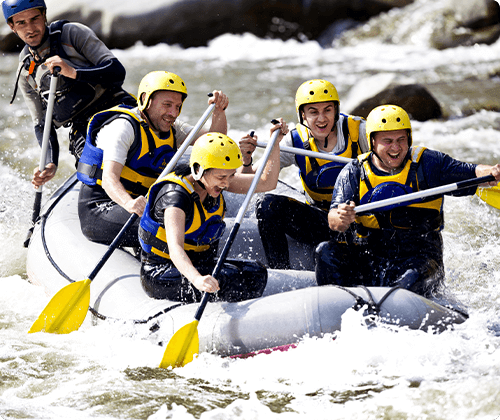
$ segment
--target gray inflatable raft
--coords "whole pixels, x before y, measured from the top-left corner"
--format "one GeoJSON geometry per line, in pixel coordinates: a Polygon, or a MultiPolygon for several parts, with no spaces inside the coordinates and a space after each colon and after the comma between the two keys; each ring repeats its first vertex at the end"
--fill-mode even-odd
{"type": "MultiPolygon", "coordinates": [[[[306,335],[320,337],[328,333],[333,334],[341,329],[341,318],[346,311],[353,307],[365,313],[368,326],[383,323],[423,330],[441,331],[454,324],[464,322],[467,317],[461,312],[402,289],[378,288],[341,288],[333,286],[317,287],[312,269],[312,250],[289,240],[293,270],[269,270],[269,279],[263,297],[236,303],[221,302],[208,304],[198,327],[201,351],[213,352],[223,356],[236,356],[295,344],[306,335]]],[[[43,287],[49,298],[70,282],[85,279],[105,253],[107,246],[89,242],[82,234],[78,218],[77,203],[80,184],[74,174],[57,190],[43,208],[40,221],[36,224],[27,252],[27,275],[32,283],[43,287]]],[[[152,299],[145,294],[140,283],[140,262],[127,250],[117,249],[91,283],[90,311],[94,321],[117,320],[145,325],[159,342],[167,343],[176,331],[193,320],[198,305],[152,299]]],[[[255,220],[251,209],[241,226],[229,256],[265,260],[255,220]]],[[[233,195],[228,195],[228,232],[231,225],[231,215],[235,215],[242,200],[233,195]]],[[[278,192],[298,196],[297,192],[282,184],[278,192]]]]}

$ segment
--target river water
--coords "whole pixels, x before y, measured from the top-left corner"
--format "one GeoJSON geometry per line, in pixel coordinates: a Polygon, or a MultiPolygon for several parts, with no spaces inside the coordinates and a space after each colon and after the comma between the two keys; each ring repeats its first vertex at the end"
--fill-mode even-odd
{"type": "MultiPolygon", "coordinates": [[[[29,182],[31,170],[38,164],[40,150],[34,139],[27,109],[21,97],[9,106],[17,58],[14,54],[0,57],[1,110],[0,129],[0,245],[0,417],[7,419],[250,419],[456,419],[500,419],[500,336],[491,331],[491,323],[500,322],[500,212],[475,197],[445,199],[446,223],[444,234],[447,280],[450,290],[470,308],[470,320],[452,330],[437,335],[425,332],[379,328],[367,330],[356,313],[347,312],[336,340],[329,336],[319,339],[305,339],[296,350],[236,360],[205,354],[185,367],[171,372],[157,368],[164,350],[146,339],[144,332],[129,326],[105,323],[95,326],[86,323],[77,331],[66,336],[26,333],[49,299],[27,280],[23,242],[30,224],[34,194],[29,182]]],[[[500,43],[439,51],[427,47],[426,32],[414,12],[398,18],[408,34],[413,24],[414,36],[403,36],[393,44],[383,44],[384,34],[370,38],[362,37],[338,48],[321,49],[316,42],[262,40],[249,35],[224,35],[211,42],[208,47],[185,49],[174,46],[135,47],[115,52],[128,71],[125,87],[134,93],[142,76],[152,70],[167,69],[180,75],[186,81],[189,93],[181,117],[194,124],[206,108],[206,93],[220,88],[230,96],[229,135],[236,139],[253,128],[265,140],[270,119],[281,116],[290,122],[295,122],[294,96],[298,85],[309,78],[327,78],[338,87],[342,105],[355,102],[355,85],[361,81],[368,91],[386,78],[397,77],[413,82],[447,81],[451,85],[471,76],[484,77],[500,68],[500,43]]],[[[446,121],[414,122],[414,144],[439,149],[463,160],[493,164],[500,161],[500,112],[482,111],[465,117],[458,112],[446,121]]],[[[55,181],[43,190],[46,198],[73,170],[63,129],[60,167],[55,181]]],[[[294,170],[282,172],[282,179],[297,186],[294,170]]],[[[420,1],[423,8],[441,2],[420,1]]]]}

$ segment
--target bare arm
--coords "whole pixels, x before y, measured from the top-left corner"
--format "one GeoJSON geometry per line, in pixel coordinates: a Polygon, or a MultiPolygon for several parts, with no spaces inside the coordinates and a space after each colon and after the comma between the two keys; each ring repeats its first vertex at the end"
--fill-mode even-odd
{"type": "Polygon", "coordinates": [[[253,132],[242,137],[239,143],[239,146],[242,153],[243,166],[238,169],[238,173],[251,174],[255,174],[256,168],[252,165],[253,161],[253,157],[252,156],[256,148],[257,142],[257,136],[253,132]],[[253,136],[250,134],[254,134],[253,136]]]}
{"type": "Polygon", "coordinates": [[[57,166],[53,163],[48,163],[45,167],[41,173],[38,167],[34,169],[34,175],[33,173],[32,183],[35,189],[37,189],[42,185],[51,180],[55,175],[57,170],[57,166]]]}
{"type": "Polygon", "coordinates": [[[109,160],[106,160],[103,165],[102,187],[110,198],[130,213],[135,213],[141,217],[145,209],[146,201],[145,196],[140,196],[134,199],[130,195],[125,189],[120,180],[120,176],[124,166],[117,162],[109,160]]]}
{"type": "Polygon", "coordinates": [[[215,107],[212,116],[212,120],[209,132],[218,132],[223,134],[227,134],[227,121],[225,111],[229,103],[228,97],[221,91],[213,91],[213,96],[209,98],[208,103],[215,103],[215,107]]]}
{"type": "Polygon", "coordinates": [[[330,229],[334,231],[345,232],[348,228],[355,220],[356,215],[355,210],[355,203],[351,201],[349,204],[340,204],[337,208],[333,208],[329,211],[328,216],[328,221],[330,229]]]}
{"type": "Polygon", "coordinates": [[[212,293],[219,290],[219,286],[216,279],[209,275],[201,275],[194,265],[184,250],[184,245],[185,233],[184,229],[185,223],[185,214],[183,210],[175,207],[169,207],[164,211],[164,216],[166,235],[169,250],[169,254],[174,264],[181,274],[187,278],[198,290],[212,293]]]}
{"type": "Polygon", "coordinates": [[[495,166],[485,165],[481,165],[483,164],[477,166],[475,170],[477,178],[478,177],[480,177],[489,175],[493,175],[497,181],[493,181],[486,184],[486,186],[493,186],[497,185],[500,180],[500,164],[496,164],[495,166]]]}
{"type": "MultiPolygon", "coordinates": [[[[280,170],[280,157],[279,140],[280,142],[288,131],[287,123],[280,118],[277,124],[274,124],[270,131],[271,136],[275,130],[280,130],[277,143],[275,143],[257,186],[255,192],[264,192],[272,190],[276,188],[278,182],[280,170]]],[[[236,173],[227,191],[243,194],[247,192],[251,185],[254,177],[254,174],[236,173]]]]}
{"type": "Polygon", "coordinates": [[[58,56],[57,55],[48,58],[45,63],[45,64],[50,70],[52,74],[55,67],[60,67],[60,74],[64,76],[72,79],[76,79],[77,75],[76,69],[58,56]]]}

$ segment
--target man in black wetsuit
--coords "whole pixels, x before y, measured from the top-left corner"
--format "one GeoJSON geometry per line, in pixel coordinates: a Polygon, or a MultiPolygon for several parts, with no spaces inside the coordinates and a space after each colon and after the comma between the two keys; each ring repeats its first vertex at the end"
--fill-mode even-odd
{"type": "Polygon", "coordinates": [[[126,74],[124,67],[92,30],[85,25],[60,20],[47,25],[46,14],[46,6],[44,0],[3,0],[2,5],[3,13],[9,27],[26,44],[20,55],[20,61],[12,102],[19,87],[29,108],[38,142],[42,143],[50,79],[55,67],[61,67],[54,106],[46,165],[43,171],[35,169],[32,183],[36,188],[53,178],[57,170],[59,155],[59,146],[56,128],[72,126],[69,135],[69,147],[77,162],[81,155],[85,142],[87,125],[91,116],[97,112],[121,103],[135,105],[135,99],[121,88],[126,74]]]}

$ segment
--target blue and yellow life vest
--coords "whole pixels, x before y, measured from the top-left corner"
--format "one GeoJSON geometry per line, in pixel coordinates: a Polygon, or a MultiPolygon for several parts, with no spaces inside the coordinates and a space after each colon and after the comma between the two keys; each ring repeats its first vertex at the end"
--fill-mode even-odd
{"type": "MultiPolygon", "coordinates": [[[[362,226],[366,229],[358,229],[362,237],[370,229],[401,229],[406,230],[413,229],[425,231],[440,231],[443,227],[443,196],[435,197],[424,199],[419,199],[404,205],[393,205],[378,209],[372,213],[356,216],[357,227],[362,226]]],[[[361,165],[361,174],[359,190],[359,204],[365,204],[418,191],[421,187],[417,172],[420,159],[426,147],[410,148],[410,157],[401,171],[396,175],[379,176],[374,173],[368,161],[372,151],[357,157],[361,165]]]]}
{"type": "Polygon", "coordinates": [[[126,162],[122,171],[120,180],[129,194],[133,197],[147,194],[149,188],[156,180],[176,152],[175,131],[171,128],[168,137],[164,139],[158,137],[145,122],[140,120],[132,110],[132,106],[120,105],[96,114],[90,120],[87,134],[86,143],[78,165],[78,179],[89,186],[102,185],[103,150],[95,146],[96,135],[100,128],[118,118],[124,118],[131,122],[134,129],[134,140],[127,156],[126,162]]]}
{"type": "MultiPolygon", "coordinates": [[[[336,180],[345,163],[319,159],[300,155],[296,155],[296,161],[299,168],[299,174],[306,196],[307,202],[324,210],[328,211],[330,207],[333,190],[336,180]]],[[[358,155],[359,145],[358,147],[360,119],[356,119],[351,116],[340,114],[344,116],[343,123],[343,131],[345,142],[345,147],[337,156],[349,158],[354,158],[358,155]]],[[[299,124],[291,132],[294,147],[319,152],[315,139],[309,136],[309,130],[303,124],[299,124]]]]}
{"type": "Polygon", "coordinates": [[[146,207],[140,222],[139,233],[139,239],[142,247],[146,252],[158,255],[165,258],[170,259],[164,224],[155,221],[152,217],[153,207],[156,200],[156,196],[165,184],[170,184],[171,188],[178,191],[182,191],[190,195],[194,206],[192,221],[186,218],[184,248],[186,251],[203,252],[209,250],[210,246],[220,239],[224,232],[225,228],[225,223],[223,220],[225,212],[225,202],[222,194],[217,198],[216,203],[212,208],[208,210],[204,208],[197,193],[195,192],[193,184],[188,181],[185,177],[179,177],[174,173],[170,173],[165,177],[157,181],[151,188],[149,192],[146,207]]]}

